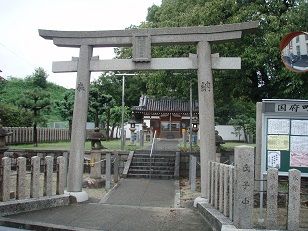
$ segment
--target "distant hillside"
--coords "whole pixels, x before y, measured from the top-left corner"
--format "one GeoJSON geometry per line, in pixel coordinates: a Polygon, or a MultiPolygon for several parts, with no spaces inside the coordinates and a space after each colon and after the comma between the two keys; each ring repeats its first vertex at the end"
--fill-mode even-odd
{"type": "MultiPolygon", "coordinates": [[[[11,77],[6,81],[1,81],[0,85],[0,103],[2,103],[10,105],[18,106],[17,102],[18,102],[21,97],[23,97],[23,93],[28,90],[32,90],[33,86],[31,82],[26,80],[12,77],[11,77]]],[[[52,101],[53,102],[64,99],[63,98],[63,96],[67,89],[61,86],[48,82],[47,85],[46,91],[50,93],[50,97],[52,101]]],[[[49,113],[45,115],[47,118],[48,122],[53,121],[60,121],[62,120],[57,111],[58,110],[52,109],[49,113]]]]}

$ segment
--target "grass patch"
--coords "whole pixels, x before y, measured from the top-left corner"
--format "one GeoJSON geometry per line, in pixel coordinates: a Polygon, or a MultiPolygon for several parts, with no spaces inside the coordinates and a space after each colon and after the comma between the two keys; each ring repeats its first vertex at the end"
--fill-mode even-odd
{"type": "Polygon", "coordinates": [[[236,146],[240,146],[242,145],[254,147],[256,146],[255,144],[251,144],[240,142],[226,142],[226,143],[221,145],[223,151],[233,151],[236,146]]]}

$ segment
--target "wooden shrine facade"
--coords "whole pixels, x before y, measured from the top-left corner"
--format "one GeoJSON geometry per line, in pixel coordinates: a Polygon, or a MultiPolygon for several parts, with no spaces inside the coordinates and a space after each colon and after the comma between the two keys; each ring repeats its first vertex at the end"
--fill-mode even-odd
{"type": "MultiPolygon", "coordinates": [[[[182,137],[183,130],[187,130],[190,125],[190,102],[178,99],[173,99],[167,98],[157,99],[151,98],[147,96],[141,96],[140,101],[138,106],[133,106],[132,110],[137,121],[139,122],[143,122],[146,120],[150,120],[150,128],[153,132],[156,131],[156,137],[162,138],[173,139],[182,137]]],[[[193,114],[193,118],[198,116],[199,108],[198,101],[193,101],[192,104],[193,114]]]]}

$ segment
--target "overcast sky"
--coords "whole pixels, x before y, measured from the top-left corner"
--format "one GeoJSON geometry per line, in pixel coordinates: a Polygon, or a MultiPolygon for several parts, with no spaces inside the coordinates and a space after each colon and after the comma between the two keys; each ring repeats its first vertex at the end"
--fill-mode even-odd
{"type": "MultiPolygon", "coordinates": [[[[0,0],[0,69],[2,72],[0,76],[6,77],[10,76],[22,78],[32,74],[36,67],[43,67],[47,72],[49,76],[47,80],[68,88],[75,88],[76,73],[60,74],[52,74],[51,69],[52,61],[70,61],[72,56],[78,56],[79,50],[74,48],[62,48],[55,46],[51,40],[45,40],[38,35],[38,29],[59,30],[121,30],[133,25],[138,25],[145,20],[147,13],[147,9],[154,4],[160,5],[162,0],[0,0]]],[[[94,55],[99,55],[101,60],[114,57],[112,48],[105,48],[103,49],[94,49],[94,55]]],[[[91,74],[94,78],[98,75],[91,74]]]]}

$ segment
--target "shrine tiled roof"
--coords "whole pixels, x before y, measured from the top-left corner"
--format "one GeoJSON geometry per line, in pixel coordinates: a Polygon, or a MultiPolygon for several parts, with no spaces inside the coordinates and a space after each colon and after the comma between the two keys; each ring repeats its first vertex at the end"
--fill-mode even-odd
{"type": "MultiPolygon", "coordinates": [[[[185,114],[189,114],[190,112],[190,102],[188,101],[178,99],[174,99],[166,98],[158,99],[150,98],[146,96],[141,96],[139,106],[133,106],[131,110],[135,113],[147,114],[147,115],[151,114],[172,113],[185,114]]],[[[193,101],[193,113],[195,114],[199,112],[199,110],[198,101],[193,101]]]]}

